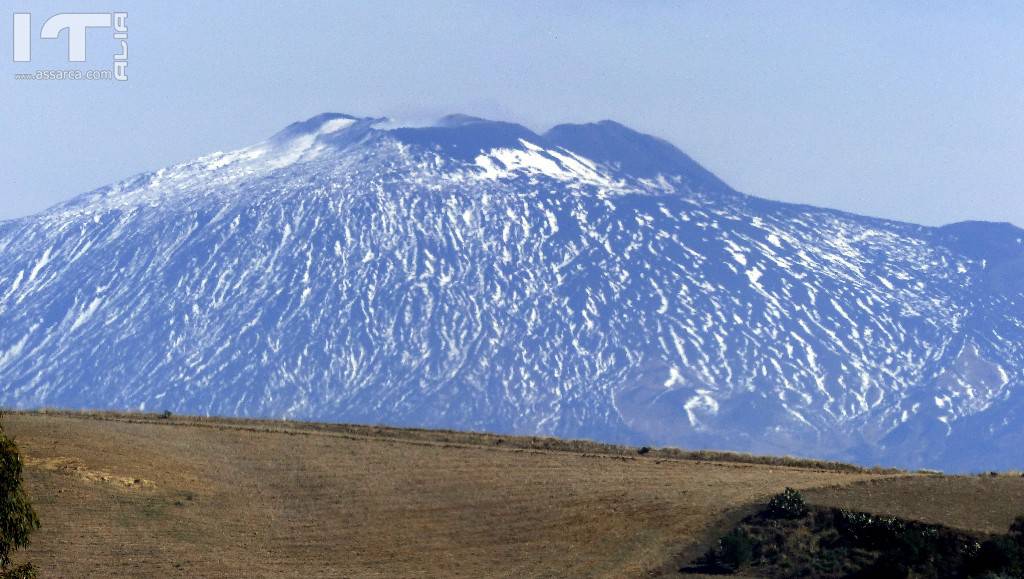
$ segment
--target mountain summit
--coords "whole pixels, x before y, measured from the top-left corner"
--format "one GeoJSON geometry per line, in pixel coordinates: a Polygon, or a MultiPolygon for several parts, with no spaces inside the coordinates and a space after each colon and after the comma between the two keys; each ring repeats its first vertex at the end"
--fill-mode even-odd
{"type": "Polygon", "coordinates": [[[382,119],[328,113],[292,125],[254,147],[203,157],[93,191],[36,216],[0,223],[0,402],[7,406],[136,409],[237,416],[281,417],[586,437],[604,441],[810,455],[875,464],[952,469],[1020,468],[1018,448],[1024,443],[1024,232],[1010,225],[968,223],[932,228],[765,200],[738,193],[673,145],[610,121],[556,127],[541,135],[517,124],[453,115],[430,127],[390,128],[382,119]]]}

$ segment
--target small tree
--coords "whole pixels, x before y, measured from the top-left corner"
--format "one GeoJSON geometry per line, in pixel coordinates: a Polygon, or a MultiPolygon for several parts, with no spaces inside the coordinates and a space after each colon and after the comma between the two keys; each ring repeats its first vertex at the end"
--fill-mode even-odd
{"type": "Polygon", "coordinates": [[[36,568],[30,563],[15,565],[11,558],[12,552],[28,545],[30,533],[39,528],[39,521],[22,487],[23,462],[14,441],[8,437],[0,425],[0,579],[27,579],[36,577],[36,568]]]}
{"type": "Polygon", "coordinates": [[[764,512],[768,517],[778,519],[797,519],[802,517],[808,513],[808,509],[800,492],[794,489],[787,487],[784,492],[771,498],[764,512]]]}

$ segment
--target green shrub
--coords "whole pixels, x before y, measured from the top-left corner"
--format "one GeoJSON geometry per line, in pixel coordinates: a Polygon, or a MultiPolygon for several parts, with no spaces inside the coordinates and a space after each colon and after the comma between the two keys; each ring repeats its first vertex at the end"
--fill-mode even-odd
{"type": "Polygon", "coordinates": [[[0,426],[0,579],[27,579],[37,576],[33,564],[14,565],[11,557],[13,552],[29,544],[29,535],[39,527],[39,521],[22,487],[23,462],[14,441],[6,435],[0,426]]]}
{"type": "Polygon", "coordinates": [[[808,508],[800,492],[788,487],[783,492],[771,498],[764,512],[769,518],[780,519],[797,519],[805,516],[808,512],[808,508]]]}

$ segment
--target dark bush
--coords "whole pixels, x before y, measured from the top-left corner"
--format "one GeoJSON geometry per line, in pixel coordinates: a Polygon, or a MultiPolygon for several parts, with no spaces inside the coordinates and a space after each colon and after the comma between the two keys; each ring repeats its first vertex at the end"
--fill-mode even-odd
{"type": "Polygon", "coordinates": [[[800,492],[788,487],[783,492],[771,498],[764,512],[767,517],[778,519],[797,519],[805,516],[808,512],[808,508],[800,492]]]}
{"type": "Polygon", "coordinates": [[[839,535],[839,543],[847,546],[881,552],[887,560],[899,561],[908,566],[929,566],[940,560],[947,566],[959,567],[976,555],[975,543],[954,533],[942,532],[937,527],[905,521],[895,517],[874,515],[834,508],[833,512],[835,528],[839,535]]]}
{"type": "Polygon", "coordinates": [[[747,532],[741,529],[735,529],[721,539],[718,546],[717,561],[724,567],[734,571],[749,563],[752,559],[753,555],[754,542],[747,532]]]}
{"type": "Polygon", "coordinates": [[[680,570],[689,573],[694,572],[716,574],[730,574],[735,572],[752,561],[755,547],[755,540],[744,528],[736,528],[720,539],[717,544],[697,560],[695,567],[688,567],[680,570]]]}
{"type": "Polygon", "coordinates": [[[892,553],[883,553],[874,563],[853,574],[853,577],[857,579],[876,579],[880,578],[891,579],[903,579],[909,577],[910,573],[910,569],[904,561],[900,560],[898,556],[892,553]]]}
{"type": "Polygon", "coordinates": [[[1011,525],[1009,529],[1009,536],[1015,540],[1020,545],[1024,546],[1024,516],[1018,516],[1011,525]]]}
{"type": "Polygon", "coordinates": [[[851,539],[858,547],[873,549],[892,549],[900,547],[902,543],[919,543],[926,538],[922,535],[923,531],[910,530],[905,522],[895,517],[879,516],[840,509],[836,518],[836,528],[844,535],[851,539]]]}
{"type": "Polygon", "coordinates": [[[1021,577],[1024,573],[1024,553],[1020,544],[1008,536],[998,536],[982,543],[979,551],[968,566],[968,574],[977,576],[992,575],[1014,577],[1021,577]]]}

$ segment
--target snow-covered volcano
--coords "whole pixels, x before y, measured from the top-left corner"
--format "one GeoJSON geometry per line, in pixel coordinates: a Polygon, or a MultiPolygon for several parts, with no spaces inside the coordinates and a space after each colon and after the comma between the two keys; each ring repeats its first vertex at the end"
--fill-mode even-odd
{"type": "Polygon", "coordinates": [[[932,228],[765,200],[738,193],[670,144],[611,122],[558,126],[541,135],[519,125],[453,115],[430,127],[389,129],[378,120],[328,113],[288,127],[263,143],[144,174],[92,192],[36,216],[0,223],[0,404],[16,407],[84,407],[365,422],[585,437],[608,441],[820,456],[871,463],[956,469],[1021,467],[1024,434],[1024,231],[1006,224],[968,223],[932,228]]]}

